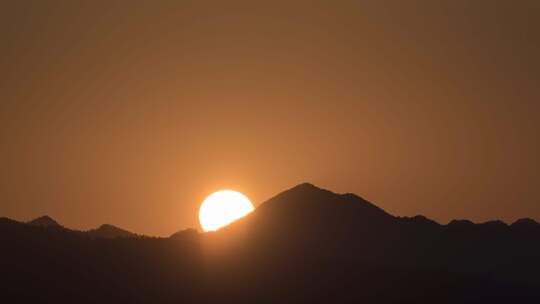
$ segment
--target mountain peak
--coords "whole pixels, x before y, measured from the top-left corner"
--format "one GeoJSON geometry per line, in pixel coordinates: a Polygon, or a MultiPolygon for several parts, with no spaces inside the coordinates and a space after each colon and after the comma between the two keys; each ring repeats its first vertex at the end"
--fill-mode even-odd
{"type": "Polygon", "coordinates": [[[254,212],[241,222],[249,224],[251,221],[258,229],[265,230],[266,235],[272,234],[291,233],[316,236],[327,232],[329,228],[346,231],[351,227],[359,227],[363,229],[371,224],[378,226],[384,223],[390,223],[395,218],[380,208],[356,195],[349,193],[339,194],[318,187],[310,183],[302,183],[278,194],[260,205],[254,212]]]}
{"type": "Polygon", "coordinates": [[[89,230],[88,232],[87,232],[90,236],[100,238],[125,238],[134,237],[137,235],[136,234],[109,224],[103,224],[96,229],[89,230]]]}
{"type": "Polygon", "coordinates": [[[369,209],[375,210],[382,213],[387,213],[370,202],[355,194],[349,193],[339,194],[319,187],[313,184],[305,182],[285,191],[270,199],[268,202],[277,201],[286,201],[290,203],[297,203],[303,202],[307,204],[311,207],[318,204],[327,204],[331,202],[338,203],[352,203],[363,206],[369,209]]]}
{"type": "Polygon", "coordinates": [[[521,218],[511,224],[511,227],[518,227],[527,228],[540,227],[540,224],[534,220],[530,218],[521,218]]]}
{"type": "Polygon", "coordinates": [[[311,183],[305,182],[300,184],[299,184],[289,189],[284,191],[279,194],[278,195],[286,193],[302,193],[306,194],[307,193],[314,194],[329,193],[333,193],[329,191],[316,186],[311,183]]]}
{"type": "Polygon", "coordinates": [[[297,185],[290,189],[290,190],[295,189],[307,189],[320,190],[322,189],[318,187],[311,183],[307,182],[304,182],[297,185]]]}
{"type": "Polygon", "coordinates": [[[47,215],[46,215],[35,219],[27,223],[30,225],[38,227],[44,227],[49,228],[52,227],[59,228],[63,227],[59,224],[53,219],[47,215]]]}
{"type": "Polygon", "coordinates": [[[98,238],[105,238],[109,239],[120,238],[125,238],[134,237],[137,235],[136,234],[109,224],[104,224],[95,229],[89,230],[88,233],[90,236],[98,238]]]}

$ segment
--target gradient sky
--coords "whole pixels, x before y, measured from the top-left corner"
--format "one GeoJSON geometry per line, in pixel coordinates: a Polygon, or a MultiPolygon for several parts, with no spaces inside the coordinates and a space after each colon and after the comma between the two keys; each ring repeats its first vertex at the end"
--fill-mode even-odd
{"type": "Polygon", "coordinates": [[[24,1],[2,1],[0,8],[0,215],[24,221],[47,213],[70,228],[88,229],[107,222],[140,233],[165,236],[185,227],[198,226],[197,209],[204,198],[213,191],[226,188],[242,191],[256,204],[305,180],[337,192],[355,192],[396,216],[422,214],[444,223],[454,218],[468,218],[478,222],[498,218],[510,222],[523,217],[540,218],[540,1],[280,1],[24,1]]]}

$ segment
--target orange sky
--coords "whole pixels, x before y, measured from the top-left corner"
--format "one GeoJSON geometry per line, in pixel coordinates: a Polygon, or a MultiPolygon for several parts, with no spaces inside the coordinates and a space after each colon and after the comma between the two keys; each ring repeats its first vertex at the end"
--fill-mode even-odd
{"type": "Polygon", "coordinates": [[[477,221],[499,218],[508,221],[527,216],[540,219],[540,146],[538,134],[540,127],[540,1],[400,1],[270,1],[266,4],[250,1],[4,1],[0,9],[1,65],[0,98],[0,215],[24,221],[47,213],[68,227],[86,229],[108,222],[139,233],[165,236],[185,227],[197,225],[197,210],[204,197],[217,189],[232,188],[246,193],[256,204],[305,180],[338,192],[356,192],[396,216],[422,214],[444,223],[453,218],[468,218],[477,221]]]}

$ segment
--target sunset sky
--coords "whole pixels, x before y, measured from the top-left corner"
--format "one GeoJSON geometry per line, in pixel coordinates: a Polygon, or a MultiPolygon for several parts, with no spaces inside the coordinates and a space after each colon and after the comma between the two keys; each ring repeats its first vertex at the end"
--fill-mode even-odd
{"type": "Polygon", "coordinates": [[[206,196],[215,191],[227,188],[244,192],[256,205],[283,190],[306,181],[337,192],[355,192],[394,215],[409,216],[421,214],[445,224],[453,218],[467,218],[479,222],[498,218],[510,222],[521,217],[540,218],[540,1],[261,1],[65,1],[3,1],[0,7],[0,215],[24,221],[47,214],[69,228],[90,229],[106,222],[139,233],[166,236],[184,228],[198,226],[197,210],[206,196]]]}

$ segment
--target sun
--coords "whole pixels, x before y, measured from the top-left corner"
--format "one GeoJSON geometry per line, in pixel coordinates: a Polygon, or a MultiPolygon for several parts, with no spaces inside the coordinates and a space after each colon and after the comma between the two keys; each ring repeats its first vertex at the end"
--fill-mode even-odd
{"type": "Polygon", "coordinates": [[[200,223],[204,231],[215,231],[221,228],[246,215],[255,209],[250,200],[242,193],[230,190],[222,190],[214,193],[207,197],[200,206],[199,215],[200,223]]]}

